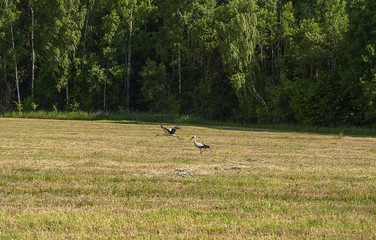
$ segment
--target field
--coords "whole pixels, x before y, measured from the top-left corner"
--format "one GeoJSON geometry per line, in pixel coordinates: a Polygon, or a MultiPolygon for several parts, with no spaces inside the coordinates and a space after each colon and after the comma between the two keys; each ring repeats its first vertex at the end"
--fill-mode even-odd
{"type": "Polygon", "coordinates": [[[182,125],[176,134],[181,138],[154,136],[162,131],[158,124],[127,121],[101,121],[45,120],[0,118],[0,239],[216,239],[376,239],[376,138],[358,137],[274,131],[259,129],[196,125],[182,125]],[[198,140],[212,147],[201,154],[189,139],[195,134],[198,140]]]}

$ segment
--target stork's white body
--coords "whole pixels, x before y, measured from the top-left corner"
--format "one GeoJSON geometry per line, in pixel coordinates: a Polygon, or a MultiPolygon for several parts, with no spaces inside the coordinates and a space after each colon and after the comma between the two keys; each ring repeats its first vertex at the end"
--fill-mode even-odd
{"type": "Polygon", "coordinates": [[[202,152],[206,150],[208,148],[209,148],[211,147],[205,144],[201,143],[200,143],[196,141],[196,136],[194,136],[190,139],[194,139],[194,145],[198,148],[200,149],[200,153],[202,154],[202,152]]]}

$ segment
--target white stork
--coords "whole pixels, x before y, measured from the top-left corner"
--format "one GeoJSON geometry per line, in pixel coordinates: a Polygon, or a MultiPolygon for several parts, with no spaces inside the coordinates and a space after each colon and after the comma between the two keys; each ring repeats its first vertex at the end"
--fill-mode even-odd
{"type": "Polygon", "coordinates": [[[177,129],[181,129],[177,126],[168,129],[166,128],[161,125],[162,130],[163,128],[164,133],[162,134],[158,134],[155,136],[171,136],[179,138],[180,137],[174,134],[175,133],[177,129]]]}
{"type": "Polygon", "coordinates": [[[202,154],[202,152],[206,150],[208,148],[209,148],[211,147],[207,145],[202,143],[196,142],[196,136],[193,136],[190,140],[194,139],[194,145],[198,148],[200,149],[200,153],[202,154]]]}

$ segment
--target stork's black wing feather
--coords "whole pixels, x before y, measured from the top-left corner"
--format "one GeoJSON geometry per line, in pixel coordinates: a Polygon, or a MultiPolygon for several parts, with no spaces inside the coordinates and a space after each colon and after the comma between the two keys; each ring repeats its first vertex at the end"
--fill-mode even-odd
{"type": "Polygon", "coordinates": [[[161,125],[161,127],[166,134],[172,134],[169,130],[161,125]]]}
{"type": "Polygon", "coordinates": [[[178,128],[179,130],[180,128],[176,126],[174,127],[169,129],[169,132],[172,134],[174,134],[178,128]]]}

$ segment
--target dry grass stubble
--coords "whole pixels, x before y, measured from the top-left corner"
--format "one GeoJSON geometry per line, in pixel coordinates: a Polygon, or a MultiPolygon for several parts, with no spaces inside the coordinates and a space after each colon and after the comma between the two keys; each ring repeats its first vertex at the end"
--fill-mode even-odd
{"type": "Polygon", "coordinates": [[[155,137],[161,130],[158,124],[137,124],[132,122],[35,120],[27,119],[0,119],[0,235],[2,239],[117,238],[333,238],[376,238],[376,142],[375,138],[259,131],[254,129],[231,128],[211,126],[183,126],[177,133],[179,139],[168,137],[155,137]],[[197,141],[210,145],[210,149],[201,154],[188,138],[197,135],[197,141]]]}

